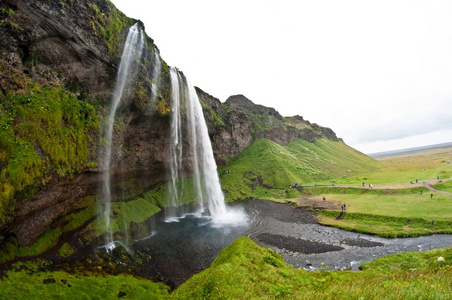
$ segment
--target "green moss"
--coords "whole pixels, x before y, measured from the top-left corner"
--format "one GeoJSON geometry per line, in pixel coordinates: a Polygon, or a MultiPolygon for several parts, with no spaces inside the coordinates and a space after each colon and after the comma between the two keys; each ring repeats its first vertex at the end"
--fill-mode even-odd
{"type": "Polygon", "coordinates": [[[106,44],[109,53],[117,56],[118,58],[120,55],[120,50],[118,46],[123,44],[123,40],[124,38],[121,33],[125,27],[130,26],[134,23],[134,20],[126,16],[121,12],[115,8],[113,4],[109,0],[107,3],[107,8],[102,10],[94,3],[88,3],[89,8],[91,9],[91,13],[92,17],[91,26],[94,32],[102,37],[106,44]]]}
{"type": "Polygon", "coordinates": [[[75,253],[74,249],[67,243],[64,243],[62,247],[59,249],[58,254],[63,257],[67,257],[75,253]]]}
{"type": "Polygon", "coordinates": [[[204,116],[210,120],[213,124],[215,126],[224,126],[224,123],[221,117],[213,108],[206,104],[200,99],[199,99],[203,110],[204,116]]]}
{"type": "Polygon", "coordinates": [[[171,109],[166,99],[163,98],[159,100],[156,107],[158,114],[163,117],[163,116],[167,116],[170,114],[171,110],[171,109]]]}
{"type": "Polygon", "coordinates": [[[130,275],[107,276],[76,274],[72,274],[62,271],[48,272],[37,272],[42,266],[30,263],[22,264],[15,264],[15,271],[8,272],[8,276],[4,277],[0,280],[0,297],[6,299],[104,299],[117,299],[123,297],[126,299],[167,299],[169,295],[169,288],[163,284],[137,278],[130,275]]]}
{"type": "Polygon", "coordinates": [[[0,252],[0,262],[3,262],[11,260],[17,257],[35,256],[41,254],[46,250],[56,245],[61,234],[61,230],[55,230],[51,229],[42,234],[37,240],[36,243],[29,247],[19,247],[19,246],[16,240],[12,239],[6,243],[4,248],[0,252]]]}
{"type": "Polygon", "coordinates": [[[79,100],[73,95],[60,88],[43,87],[36,83],[29,83],[26,91],[15,94],[0,95],[0,158],[0,184],[1,188],[0,207],[0,227],[5,223],[14,207],[14,198],[19,196],[26,199],[33,196],[37,187],[46,183],[54,172],[60,176],[72,175],[84,169],[90,162],[90,149],[91,137],[99,128],[98,117],[93,107],[89,104],[79,100]]]}

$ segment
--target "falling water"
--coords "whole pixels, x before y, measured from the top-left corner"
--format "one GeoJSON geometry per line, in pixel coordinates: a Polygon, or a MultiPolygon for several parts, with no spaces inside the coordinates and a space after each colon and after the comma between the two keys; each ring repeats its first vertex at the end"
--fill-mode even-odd
{"type": "Polygon", "coordinates": [[[106,144],[103,155],[101,158],[105,169],[103,173],[103,184],[102,197],[105,202],[105,227],[107,234],[107,245],[111,245],[113,241],[113,235],[110,221],[111,205],[111,188],[110,171],[114,121],[117,109],[129,85],[131,74],[136,56],[140,58],[144,43],[143,35],[137,25],[136,23],[129,30],[127,38],[125,43],[119,68],[117,75],[116,82],[110,109],[105,127],[105,142],[106,144]]]}
{"type": "Polygon", "coordinates": [[[196,213],[203,213],[209,215],[214,223],[237,223],[246,219],[243,214],[227,210],[218,176],[217,169],[201,105],[198,97],[194,88],[186,78],[174,68],[170,68],[172,92],[172,118],[171,125],[169,190],[167,203],[169,207],[166,217],[166,221],[174,221],[186,214],[183,205],[189,195],[184,194],[184,178],[187,174],[186,165],[191,165],[193,185],[193,191],[197,208],[196,213]]]}
{"type": "Polygon", "coordinates": [[[154,50],[154,61],[155,63],[154,68],[152,74],[152,84],[151,93],[152,91],[151,98],[151,103],[154,104],[157,98],[157,94],[160,86],[161,66],[161,61],[160,56],[158,51],[155,47],[154,50]]]}
{"type": "Polygon", "coordinates": [[[170,70],[172,93],[172,99],[173,103],[172,108],[171,131],[170,148],[170,171],[167,202],[168,206],[166,220],[173,220],[181,214],[180,209],[182,198],[182,189],[178,188],[180,178],[179,173],[182,167],[183,148],[182,137],[181,115],[180,110],[180,97],[179,74],[173,67],[170,70]]]}

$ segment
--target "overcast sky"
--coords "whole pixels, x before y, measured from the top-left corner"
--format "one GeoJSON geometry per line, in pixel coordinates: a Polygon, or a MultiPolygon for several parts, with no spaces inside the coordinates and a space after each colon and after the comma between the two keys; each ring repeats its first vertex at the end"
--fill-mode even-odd
{"type": "Polygon", "coordinates": [[[311,122],[330,128],[349,145],[365,153],[369,153],[448,142],[452,142],[452,1],[352,0],[232,0],[224,1],[200,0],[111,0],[127,16],[143,21],[147,33],[155,42],[164,60],[184,72],[193,84],[224,102],[231,95],[242,94],[257,104],[273,107],[284,116],[300,115],[311,122]]]}

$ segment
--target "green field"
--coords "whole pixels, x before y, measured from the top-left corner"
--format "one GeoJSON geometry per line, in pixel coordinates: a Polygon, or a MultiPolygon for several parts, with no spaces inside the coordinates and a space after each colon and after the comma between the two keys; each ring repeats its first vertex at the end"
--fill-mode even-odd
{"type": "Polygon", "coordinates": [[[328,200],[323,204],[328,209],[318,211],[320,223],[344,229],[390,237],[396,237],[426,235],[436,233],[452,233],[452,180],[448,180],[452,173],[452,167],[450,163],[452,155],[452,149],[436,149],[384,158],[380,160],[382,167],[376,171],[359,173],[347,178],[338,178],[335,182],[335,187],[304,188],[302,195],[297,198],[297,202],[301,205],[305,204],[307,199],[320,201],[324,197],[328,200]],[[344,202],[347,206],[346,214],[340,214],[341,206],[344,202]],[[361,186],[365,181],[365,188],[361,186]],[[373,187],[369,188],[370,183],[373,187]]]}
{"type": "Polygon", "coordinates": [[[337,179],[338,184],[360,184],[364,181],[368,184],[381,184],[408,183],[412,181],[415,183],[416,179],[420,182],[427,180],[436,180],[438,175],[440,179],[452,178],[452,148],[444,148],[442,149],[436,149],[428,150],[407,154],[391,156],[378,159],[382,166],[376,173],[374,169],[367,172],[359,172],[353,176],[337,179]]]}

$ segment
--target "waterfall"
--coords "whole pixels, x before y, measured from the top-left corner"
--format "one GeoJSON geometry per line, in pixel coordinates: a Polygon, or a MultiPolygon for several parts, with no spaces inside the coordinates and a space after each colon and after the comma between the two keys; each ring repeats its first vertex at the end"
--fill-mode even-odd
{"type": "Polygon", "coordinates": [[[172,107],[171,130],[170,147],[169,148],[170,159],[169,168],[170,170],[168,187],[167,206],[169,207],[166,212],[166,219],[171,220],[181,214],[178,210],[179,210],[182,199],[182,189],[178,188],[180,178],[179,173],[182,167],[183,150],[180,105],[179,73],[174,68],[170,68],[171,83],[172,91],[172,100],[173,102],[172,107]]]}
{"type": "Polygon", "coordinates": [[[107,234],[107,245],[113,243],[113,232],[110,220],[111,208],[111,176],[110,172],[114,123],[116,112],[129,86],[132,73],[136,58],[141,56],[144,43],[143,35],[137,24],[134,24],[129,30],[122,54],[111,104],[110,110],[106,120],[104,141],[105,145],[101,159],[105,169],[102,175],[103,188],[102,189],[102,197],[104,200],[105,222],[105,227],[107,234]]]}
{"type": "Polygon", "coordinates": [[[155,63],[154,68],[152,73],[151,100],[151,104],[155,104],[155,103],[157,99],[157,94],[160,87],[161,66],[161,61],[160,56],[158,51],[155,47],[154,50],[154,61],[155,63]]]}
{"type": "Polygon", "coordinates": [[[194,197],[197,213],[207,213],[214,222],[218,221],[223,222],[228,213],[226,207],[218,176],[217,169],[200,101],[193,86],[177,69],[172,67],[170,69],[172,93],[172,110],[171,129],[169,179],[167,204],[168,208],[166,217],[166,221],[175,221],[186,213],[182,205],[188,201],[183,197],[194,197]],[[190,170],[191,172],[193,195],[184,192],[184,178],[190,170]],[[187,166],[192,166],[188,171],[187,166]]]}

